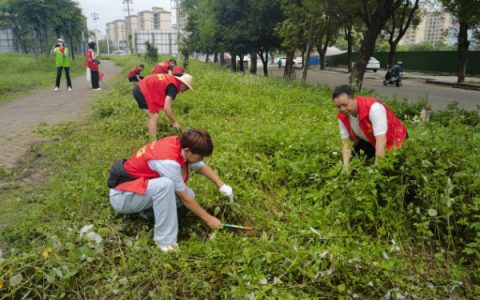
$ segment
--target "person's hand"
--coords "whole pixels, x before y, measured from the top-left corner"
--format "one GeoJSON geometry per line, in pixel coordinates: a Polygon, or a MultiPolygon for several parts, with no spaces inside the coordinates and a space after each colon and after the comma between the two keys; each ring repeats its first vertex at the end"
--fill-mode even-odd
{"type": "Polygon", "coordinates": [[[211,229],[215,229],[220,227],[222,226],[222,222],[217,218],[212,216],[207,222],[207,224],[211,229]]]}
{"type": "Polygon", "coordinates": [[[173,125],[174,128],[178,131],[182,130],[181,129],[181,125],[177,122],[176,121],[173,125]]]}
{"type": "Polygon", "coordinates": [[[233,191],[232,187],[226,184],[223,184],[219,189],[220,193],[225,196],[229,198],[231,203],[235,202],[234,201],[234,198],[233,191]]]}
{"type": "Polygon", "coordinates": [[[342,172],[343,175],[350,175],[350,171],[348,163],[347,165],[343,165],[342,172]]]}

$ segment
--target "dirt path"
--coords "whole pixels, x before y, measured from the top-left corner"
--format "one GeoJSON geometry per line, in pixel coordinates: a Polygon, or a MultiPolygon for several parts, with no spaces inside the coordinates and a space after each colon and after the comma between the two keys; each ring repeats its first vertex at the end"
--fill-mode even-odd
{"type": "MultiPolygon", "coordinates": [[[[42,141],[42,137],[35,134],[35,130],[38,124],[46,124],[51,125],[67,121],[72,121],[77,120],[86,115],[86,109],[91,97],[95,93],[102,93],[102,91],[92,91],[91,87],[91,83],[85,80],[85,75],[74,78],[72,82],[73,87],[73,91],[66,91],[65,80],[63,75],[61,85],[59,92],[53,92],[55,75],[52,73],[52,88],[43,90],[36,91],[15,101],[0,105],[0,168],[9,169],[14,168],[18,160],[27,153],[32,144],[42,141]]],[[[120,68],[116,66],[110,61],[102,61],[101,67],[101,71],[106,74],[104,80],[108,87],[108,81],[120,72],[120,68]]]]}

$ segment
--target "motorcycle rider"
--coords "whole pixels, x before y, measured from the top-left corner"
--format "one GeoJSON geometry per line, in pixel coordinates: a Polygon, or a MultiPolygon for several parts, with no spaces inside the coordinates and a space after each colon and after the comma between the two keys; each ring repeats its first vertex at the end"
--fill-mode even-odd
{"type": "Polygon", "coordinates": [[[402,61],[397,61],[395,65],[387,71],[386,75],[385,76],[384,85],[391,84],[395,83],[398,87],[400,84],[401,78],[403,74],[403,65],[402,61]]]}

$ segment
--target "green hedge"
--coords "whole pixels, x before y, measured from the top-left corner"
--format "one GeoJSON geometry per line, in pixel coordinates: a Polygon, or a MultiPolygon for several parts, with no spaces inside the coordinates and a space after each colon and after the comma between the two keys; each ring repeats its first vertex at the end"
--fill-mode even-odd
{"type": "MultiPolygon", "coordinates": [[[[458,69],[458,53],[455,51],[421,51],[417,52],[397,52],[394,59],[403,61],[406,70],[411,71],[432,72],[457,73],[458,69]]],[[[472,75],[480,75],[480,51],[471,51],[468,53],[467,74],[472,75]]],[[[335,56],[327,57],[327,64],[330,66],[347,65],[347,54],[345,53],[335,56]]],[[[387,68],[389,52],[375,52],[372,56],[379,60],[382,68],[387,68]]],[[[352,56],[354,61],[358,54],[354,52],[352,56]]]]}

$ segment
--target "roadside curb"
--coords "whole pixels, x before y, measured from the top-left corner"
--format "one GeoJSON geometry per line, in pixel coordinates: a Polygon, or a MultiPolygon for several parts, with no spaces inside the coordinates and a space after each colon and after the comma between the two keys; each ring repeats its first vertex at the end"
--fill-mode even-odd
{"type": "Polygon", "coordinates": [[[434,84],[450,86],[456,88],[466,89],[471,90],[475,90],[480,91],[480,85],[476,85],[463,83],[456,83],[441,81],[436,80],[432,79],[426,79],[425,82],[430,84],[434,84]]]}

